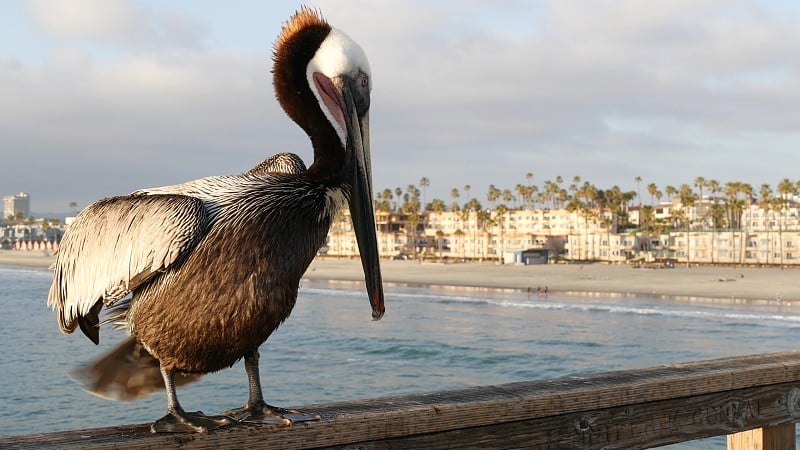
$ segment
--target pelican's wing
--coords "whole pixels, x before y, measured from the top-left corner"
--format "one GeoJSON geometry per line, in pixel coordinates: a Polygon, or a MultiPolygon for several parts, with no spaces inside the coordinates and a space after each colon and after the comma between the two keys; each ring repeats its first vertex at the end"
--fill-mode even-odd
{"type": "Polygon", "coordinates": [[[249,175],[264,175],[272,173],[289,174],[298,174],[306,172],[307,168],[302,160],[298,155],[291,153],[278,153],[263,161],[244,174],[249,175]]]}
{"type": "Polygon", "coordinates": [[[62,239],[54,267],[54,277],[47,304],[57,310],[59,325],[64,333],[72,332],[79,325],[86,335],[97,343],[98,314],[103,305],[109,306],[126,295],[157,273],[181,262],[192,250],[207,232],[208,222],[206,211],[200,199],[181,195],[131,195],[101,200],[84,209],[70,226],[62,239]]]}

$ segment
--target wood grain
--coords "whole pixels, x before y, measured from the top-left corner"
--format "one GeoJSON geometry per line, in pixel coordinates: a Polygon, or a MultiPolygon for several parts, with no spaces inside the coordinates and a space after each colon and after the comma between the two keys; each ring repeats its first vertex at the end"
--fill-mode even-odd
{"type": "Polygon", "coordinates": [[[38,448],[133,449],[175,448],[220,450],[239,448],[266,449],[347,448],[549,448],[643,448],[760,428],[792,423],[800,420],[800,351],[720,359],[597,374],[377,399],[303,406],[297,408],[321,415],[322,420],[284,428],[251,426],[230,428],[207,435],[188,434],[150,435],[147,424],[14,437],[0,439],[0,448],[34,449],[38,448]]]}

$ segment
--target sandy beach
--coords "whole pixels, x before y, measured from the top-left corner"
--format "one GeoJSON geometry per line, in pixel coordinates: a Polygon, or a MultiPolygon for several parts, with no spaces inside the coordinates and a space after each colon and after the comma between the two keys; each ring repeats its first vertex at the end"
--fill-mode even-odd
{"type": "MultiPolygon", "coordinates": [[[[761,300],[774,301],[779,297],[784,301],[800,301],[800,273],[797,269],[710,267],[679,267],[672,269],[653,269],[635,268],[626,265],[576,264],[519,266],[490,263],[461,263],[449,264],[408,261],[394,261],[384,260],[382,265],[385,282],[430,285],[442,285],[526,289],[547,286],[551,293],[589,293],[641,294],[674,297],[692,297],[761,300]]],[[[310,280],[364,280],[359,260],[316,258],[304,276],[310,280]]],[[[48,267],[55,258],[34,252],[0,251],[0,265],[35,267],[48,267]]]]}

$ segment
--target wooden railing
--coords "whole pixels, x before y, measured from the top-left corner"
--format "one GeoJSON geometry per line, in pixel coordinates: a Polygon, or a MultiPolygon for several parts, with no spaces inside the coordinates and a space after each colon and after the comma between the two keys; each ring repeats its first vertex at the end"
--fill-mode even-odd
{"type": "Polygon", "coordinates": [[[0,439],[0,448],[32,449],[36,448],[59,449],[150,449],[169,448],[222,450],[227,449],[389,448],[410,449],[493,448],[578,449],[601,448],[646,448],[719,435],[728,435],[729,449],[795,449],[795,421],[800,421],[800,352],[778,353],[720,359],[588,375],[395,397],[303,406],[298,409],[320,414],[321,421],[296,424],[290,427],[239,426],[221,430],[209,435],[187,434],[150,434],[148,425],[135,425],[4,438],[0,439]]]}

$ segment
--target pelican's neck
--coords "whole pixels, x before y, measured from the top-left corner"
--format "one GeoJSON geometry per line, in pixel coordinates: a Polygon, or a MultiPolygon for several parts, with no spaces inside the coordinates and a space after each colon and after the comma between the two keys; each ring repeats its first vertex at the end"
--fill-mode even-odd
{"type": "Polygon", "coordinates": [[[318,50],[331,32],[332,28],[309,10],[303,9],[286,25],[276,44],[274,58],[273,80],[278,100],[291,119],[303,129],[311,141],[314,151],[314,161],[307,173],[309,180],[331,186],[343,183],[342,174],[345,163],[345,153],[342,139],[321,107],[319,100],[309,84],[307,73],[310,62],[315,58],[318,50]]]}

